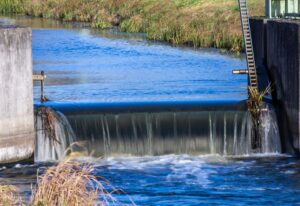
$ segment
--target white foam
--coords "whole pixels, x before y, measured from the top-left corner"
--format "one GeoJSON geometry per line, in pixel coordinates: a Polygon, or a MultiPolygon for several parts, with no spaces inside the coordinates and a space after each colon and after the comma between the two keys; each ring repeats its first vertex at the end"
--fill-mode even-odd
{"type": "Polygon", "coordinates": [[[69,145],[75,141],[76,137],[66,117],[62,113],[54,111],[49,109],[52,114],[54,118],[51,126],[54,130],[55,137],[50,137],[48,133],[45,131],[43,119],[42,115],[36,115],[36,132],[37,130],[36,138],[35,161],[39,162],[52,161],[62,160],[65,156],[65,152],[69,145]]]}

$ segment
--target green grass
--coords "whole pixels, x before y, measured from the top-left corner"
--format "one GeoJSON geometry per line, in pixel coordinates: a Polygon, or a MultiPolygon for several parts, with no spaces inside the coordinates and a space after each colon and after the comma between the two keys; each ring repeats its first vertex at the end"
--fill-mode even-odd
{"type": "Polygon", "coordinates": [[[0,0],[0,14],[5,14],[18,13],[22,13],[23,11],[23,6],[22,8],[24,2],[19,0],[0,0]]]}
{"type": "MultiPolygon", "coordinates": [[[[141,32],[146,33],[149,39],[168,42],[175,45],[187,45],[193,47],[212,47],[229,50],[236,53],[243,51],[243,43],[241,31],[239,11],[237,0],[31,0],[27,1],[15,0],[6,0],[5,2],[11,1],[15,2],[10,7],[22,8],[22,12],[28,15],[49,18],[59,19],[65,21],[75,21],[90,22],[92,27],[102,29],[108,28],[114,26],[118,26],[121,31],[128,32],[141,32]]],[[[263,15],[264,7],[264,1],[258,0],[249,0],[250,15],[263,15]]],[[[19,13],[21,9],[2,9],[0,5],[0,10],[12,11],[10,13],[19,13]]]]}
{"type": "Polygon", "coordinates": [[[174,2],[176,6],[181,7],[188,7],[196,5],[199,3],[199,0],[173,0],[173,2],[174,2]]]}

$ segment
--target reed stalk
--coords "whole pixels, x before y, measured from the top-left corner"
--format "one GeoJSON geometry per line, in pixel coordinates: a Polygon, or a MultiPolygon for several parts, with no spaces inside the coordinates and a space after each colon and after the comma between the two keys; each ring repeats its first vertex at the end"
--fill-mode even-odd
{"type": "Polygon", "coordinates": [[[56,205],[64,206],[71,205],[83,205],[88,206],[101,205],[108,205],[116,201],[112,196],[110,192],[107,191],[102,183],[98,180],[96,176],[92,175],[94,168],[93,166],[86,164],[82,164],[71,162],[63,162],[55,166],[48,168],[44,174],[38,176],[37,186],[33,193],[31,200],[31,205],[41,206],[41,205],[45,206],[56,205]]]}
{"type": "MultiPolygon", "coordinates": [[[[65,206],[73,205],[82,206],[94,206],[115,205],[119,202],[111,195],[114,193],[120,192],[111,186],[109,182],[102,178],[94,175],[94,168],[91,164],[78,163],[71,161],[64,161],[55,166],[50,167],[42,174],[37,176],[37,185],[33,190],[29,205],[34,206],[54,206],[52,205],[65,206]],[[110,187],[110,192],[105,188],[110,187]]],[[[9,185],[0,185],[0,206],[9,206],[13,205],[24,206],[26,205],[20,196],[16,187],[9,185]]]]}

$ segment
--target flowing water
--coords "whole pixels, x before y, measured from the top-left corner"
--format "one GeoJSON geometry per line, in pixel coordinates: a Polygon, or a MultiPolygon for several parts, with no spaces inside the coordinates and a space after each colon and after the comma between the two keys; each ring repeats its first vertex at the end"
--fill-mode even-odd
{"type": "Polygon", "coordinates": [[[64,115],[59,112],[55,112],[49,109],[50,110],[38,110],[35,121],[36,137],[37,135],[36,142],[36,147],[34,155],[34,160],[38,162],[61,160],[65,157],[65,152],[70,144],[76,141],[76,136],[73,131],[68,121],[64,115]],[[47,122],[48,115],[53,115],[50,123],[47,122]],[[52,127],[47,129],[47,123],[52,127]]]}
{"type": "Polygon", "coordinates": [[[130,199],[138,205],[300,205],[300,163],[298,159],[282,153],[276,117],[272,107],[263,115],[261,121],[262,149],[258,151],[251,148],[252,121],[245,104],[247,80],[245,76],[235,76],[230,73],[232,69],[246,69],[245,59],[223,54],[215,50],[198,50],[172,47],[162,43],[147,41],[142,34],[129,35],[112,30],[108,31],[100,31],[89,29],[81,24],[65,24],[55,21],[17,17],[12,18],[2,17],[0,23],[33,26],[33,52],[34,72],[45,71],[47,75],[46,88],[46,95],[51,101],[45,105],[52,108],[47,111],[38,109],[39,87],[35,85],[37,145],[35,156],[36,164],[8,165],[0,168],[0,183],[18,185],[23,196],[29,198],[32,184],[36,183],[36,171],[52,165],[52,161],[61,159],[73,152],[79,152],[84,155],[78,160],[93,163],[96,168],[95,173],[108,179],[114,187],[121,189],[127,194],[114,195],[122,203],[130,203],[130,199]],[[101,160],[93,157],[104,156],[101,160]]]}
{"type": "MultiPolygon", "coordinates": [[[[232,75],[232,69],[244,69],[246,65],[244,59],[221,54],[217,51],[204,50],[200,51],[184,48],[175,48],[164,44],[146,41],[140,34],[134,35],[105,31],[101,32],[80,27],[69,29],[58,23],[25,18],[18,20],[2,19],[2,24],[14,23],[39,27],[33,30],[33,54],[34,72],[44,70],[47,76],[46,87],[46,96],[51,100],[65,102],[92,102],[164,101],[219,99],[246,99],[246,77],[242,75],[232,75]]],[[[35,87],[36,100],[41,88],[35,87]]]]}
{"type": "MultiPolygon", "coordinates": [[[[261,120],[264,124],[260,132],[262,137],[262,150],[258,151],[251,148],[252,128],[251,116],[246,109],[246,102],[230,103],[218,105],[205,102],[200,107],[198,103],[196,107],[190,105],[178,105],[166,111],[163,104],[156,108],[148,107],[144,104],[124,105],[117,105],[118,111],[113,111],[111,104],[77,104],[72,106],[68,105],[51,105],[53,107],[66,115],[65,125],[69,125],[74,131],[77,141],[90,143],[85,146],[88,153],[92,153],[96,156],[108,157],[129,155],[134,156],[180,154],[191,154],[195,155],[204,154],[234,156],[243,156],[258,153],[270,154],[281,153],[281,147],[275,112],[270,108],[268,112],[264,113],[261,120]],[[106,106],[110,106],[110,108],[103,108],[106,106]]],[[[49,145],[48,140],[52,138],[47,138],[38,135],[38,139],[42,145],[49,145]]],[[[56,139],[68,137],[69,129],[63,135],[60,128],[56,139]]],[[[40,157],[39,160],[49,160],[48,158],[40,157]]],[[[60,145],[57,150],[61,150],[60,145]]]]}

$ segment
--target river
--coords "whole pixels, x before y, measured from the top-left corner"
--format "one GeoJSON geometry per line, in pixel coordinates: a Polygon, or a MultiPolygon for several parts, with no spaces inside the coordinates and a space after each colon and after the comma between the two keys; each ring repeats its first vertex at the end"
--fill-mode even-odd
{"type": "MultiPolygon", "coordinates": [[[[247,76],[239,75],[235,76],[231,74],[232,69],[246,69],[246,63],[243,57],[239,58],[229,54],[223,54],[214,49],[203,50],[180,47],[173,47],[167,44],[146,40],[142,34],[128,34],[110,30],[101,31],[91,29],[81,24],[65,24],[56,21],[17,17],[10,18],[4,17],[0,19],[0,24],[13,24],[33,27],[33,53],[34,73],[44,70],[47,76],[45,91],[52,104],[77,103],[101,103],[108,104],[112,103],[145,102],[149,104],[157,102],[191,102],[208,101],[225,102],[246,100],[247,94],[247,76]]],[[[128,203],[132,200],[137,205],[159,205],[163,206],[180,205],[300,205],[300,161],[292,156],[276,152],[270,153],[251,154],[236,156],[213,153],[201,154],[182,154],[147,155],[109,155],[101,160],[85,157],[79,160],[94,164],[96,168],[95,174],[107,178],[115,188],[121,189],[126,193],[114,196],[122,203],[128,203]]],[[[21,194],[28,199],[31,192],[31,185],[36,183],[36,171],[53,164],[49,162],[8,166],[0,168],[0,183],[13,184],[20,188],[21,194]]],[[[39,85],[34,87],[35,103],[39,101],[39,85]]]]}

